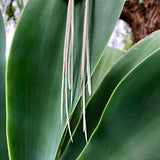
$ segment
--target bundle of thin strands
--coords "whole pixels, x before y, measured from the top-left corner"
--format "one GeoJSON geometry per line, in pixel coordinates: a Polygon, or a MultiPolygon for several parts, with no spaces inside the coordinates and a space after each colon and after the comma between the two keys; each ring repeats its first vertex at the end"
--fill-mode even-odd
{"type": "MultiPolygon", "coordinates": [[[[63,58],[63,69],[62,76],[61,105],[61,122],[62,124],[63,116],[63,105],[65,100],[66,115],[67,119],[67,123],[71,140],[73,143],[73,140],[70,126],[69,119],[68,108],[67,89],[69,88],[71,92],[71,105],[72,107],[73,91],[73,51],[74,31],[74,0],[69,0],[68,6],[67,17],[66,27],[65,40],[63,58]]],[[[91,78],[90,71],[89,48],[88,29],[88,24],[89,4],[89,0],[86,0],[85,13],[84,22],[83,41],[82,53],[81,72],[81,79],[82,93],[82,97],[83,117],[83,131],[85,134],[85,138],[87,143],[87,129],[86,120],[85,101],[85,71],[87,72],[88,90],[89,95],[91,95],[91,78]],[[86,66],[86,62],[87,64],[87,68],[84,66],[86,66]]]]}

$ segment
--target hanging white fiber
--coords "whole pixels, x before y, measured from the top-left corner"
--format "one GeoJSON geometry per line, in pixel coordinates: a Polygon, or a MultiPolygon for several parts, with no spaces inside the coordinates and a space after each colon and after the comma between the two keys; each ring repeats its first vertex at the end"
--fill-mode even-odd
{"type": "Polygon", "coordinates": [[[85,134],[85,138],[87,143],[87,130],[86,119],[85,102],[85,69],[87,73],[88,92],[90,96],[91,94],[91,81],[90,68],[89,51],[89,47],[88,30],[88,25],[89,9],[89,0],[86,0],[85,11],[84,23],[83,38],[82,56],[81,71],[82,90],[82,99],[83,115],[83,130],[85,134]],[[85,63],[85,59],[87,59],[87,68],[86,70],[85,63]]]}
{"type": "Polygon", "coordinates": [[[71,105],[72,107],[73,87],[73,50],[74,32],[74,0],[69,0],[67,14],[66,28],[65,39],[64,45],[63,60],[63,64],[62,79],[61,96],[61,124],[63,121],[63,112],[64,100],[65,98],[66,115],[68,128],[71,140],[73,143],[73,140],[70,125],[69,119],[68,106],[67,92],[68,88],[71,90],[71,105]]]}

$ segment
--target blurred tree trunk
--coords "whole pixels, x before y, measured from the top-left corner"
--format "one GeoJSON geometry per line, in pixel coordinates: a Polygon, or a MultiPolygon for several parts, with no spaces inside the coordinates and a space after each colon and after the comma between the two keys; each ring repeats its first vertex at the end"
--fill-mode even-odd
{"type": "Polygon", "coordinates": [[[154,31],[160,29],[160,0],[144,0],[144,3],[139,4],[139,0],[127,0],[125,3],[123,10],[121,14],[120,19],[121,19],[128,23],[128,24],[131,28],[133,33],[133,42],[135,43],[142,39],[154,31]]]}

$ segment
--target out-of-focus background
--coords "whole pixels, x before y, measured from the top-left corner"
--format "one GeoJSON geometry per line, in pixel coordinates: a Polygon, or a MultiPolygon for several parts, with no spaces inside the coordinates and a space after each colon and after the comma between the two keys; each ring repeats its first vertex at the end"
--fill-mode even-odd
{"type": "Polygon", "coordinates": [[[6,54],[7,52],[6,59],[8,56],[11,44],[14,34],[18,21],[23,10],[27,2],[27,0],[0,0],[0,8],[2,12],[3,18],[4,18],[6,31],[7,43],[6,50],[7,50],[6,54]]]}
{"type": "MultiPolygon", "coordinates": [[[[156,30],[160,29],[160,0],[126,0],[124,7],[120,16],[120,18],[115,28],[108,45],[121,50],[125,53],[131,46],[151,33],[156,30]]],[[[11,44],[15,31],[18,21],[24,8],[27,3],[28,0],[0,0],[0,8],[2,12],[5,23],[6,29],[7,40],[7,44],[6,48],[7,52],[6,58],[8,57],[11,44]]]]}

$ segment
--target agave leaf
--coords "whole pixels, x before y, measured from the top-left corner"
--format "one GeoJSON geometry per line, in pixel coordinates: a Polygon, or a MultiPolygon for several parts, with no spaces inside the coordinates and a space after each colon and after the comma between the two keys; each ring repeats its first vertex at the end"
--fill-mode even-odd
{"type": "Polygon", "coordinates": [[[5,53],[6,47],[6,42],[5,31],[4,24],[1,12],[0,10],[0,158],[4,160],[8,160],[9,159],[8,156],[7,144],[6,133],[6,104],[5,87],[5,79],[6,61],[6,57],[5,53]]]}
{"type": "MultiPolygon", "coordinates": [[[[158,49],[160,45],[160,43],[158,40],[160,37],[160,31],[157,31],[152,34],[141,41],[135,45],[118,61],[104,77],[100,85],[98,86],[96,91],[92,98],[89,101],[87,107],[87,111],[88,133],[89,138],[96,127],[98,123],[102,113],[110,96],[115,88],[118,84],[123,78],[127,74],[138,64],[142,61],[148,56],[158,49]]],[[[70,143],[64,154],[62,159],[66,160],[68,159],[72,160],[76,159],[86,145],[85,141],[83,141],[81,130],[82,128],[82,119],[77,126],[74,137],[75,141],[73,144],[70,143]]]]}
{"type": "Polygon", "coordinates": [[[145,58],[151,54],[159,48],[160,48],[160,40],[159,42],[160,36],[160,30],[159,30],[157,31],[156,31],[151,34],[144,39],[142,40],[131,48],[120,60],[117,64],[113,66],[112,70],[110,72],[107,77],[108,81],[107,79],[108,86],[107,88],[108,90],[108,97],[110,96],[117,85],[127,73],[128,73],[139,63],[145,59],[143,58],[145,58]]]}
{"type": "MultiPolygon", "coordinates": [[[[110,70],[112,67],[119,59],[122,55],[122,52],[119,50],[112,48],[106,47],[99,62],[98,63],[92,75],[92,84],[94,84],[92,87],[93,93],[91,97],[87,96],[87,102],[91,101],[92,97],[93,99],[96,92],[98,87],[99,87],[105,76],[110,70]]],[[[80,100],[73,115],[73,117],[71,121],[71,124],[73,129],[76,128],[77,124],[78,124],[79,118],[79,117],[83,116],[81,114],[81,102],[80,100]]],[[[68,133],[67,136],[64,136],[64,141],[62,141],[62,143],[59,148],[60,150],[59,156],[61,156],[69,142],[69,140],[70,138],[68,133]]],[[[79,131],[81,138],[79,138],[83,141],[79,142],[79,146],[81,143],[85,143],[84,135],[83,134],[82,130],[79,131]]],[[[77,144],[77,139],[74,140],[76,141],[72,144],[74,149],[74,144],[78,145],[77,144]]],[[[75,152],[72,154],[72,158],[75,159],[77,158],[74,156],[76,152],[75,152]]],[[[90,117],[90,112],[88,112],[87,115],[88,116],[90,117]]],[[[97,112],[97,116],[98,118],[98,114],[101,112],[97,112]]],[[[90,129],[90,126],[89,127],[90,129]]]]}
{"type": "Polygon", "coordinates": [[[159,139],[160,129],[159,125],[160,121],[160,106],[159,108],[160,101],[159,97],[160,93],[160,76],[159,78],[160,70],[160,49],[156,51],[139,64],[121,81],[114,91],[104,111],[101,119],[97,127],[93,133],[87,145],[81,154],[78,159],[86,160],[91,159],[95,160],[98,159],[135,159],[140,160],[144,159],[148,160],[152,159],[155,160],[160,158],[159,147],[160,149],[160,141],[159,139]]]}
{"type": "MultiPolygon", "coordinates": [[[[60,122],[60,106],[62,70],[63,49],[67,8],[67,1],[63,0],[29,0],[18,25],[12,45],[7,68],[7,100],[8,116],[7,120],[8,132],[8,137],[10,156],[12,160],[54,160],[66,126],[66,121],[65,116],[62,126],[60,122]]],[[[90,11],[89,26],[90,30],[89,37],[90,41],[91,65],[91,71],[92,73],[113,30],[121,11],[125,0],[120,0],[116,2],[111,0],[95,0],[90,2],[90,11]],[[113,15],[113,10],[115,11],[113,15]]],[[[80,66],[82,42],[83,25],[84,15],[84,7],[85,1],[77,1],[75,5],[75,21],[74,54],[74,89],[73,106],[69,108],[69,115],[73,111],[80,98],[81,93],[80,80],[80,66]]]]}

